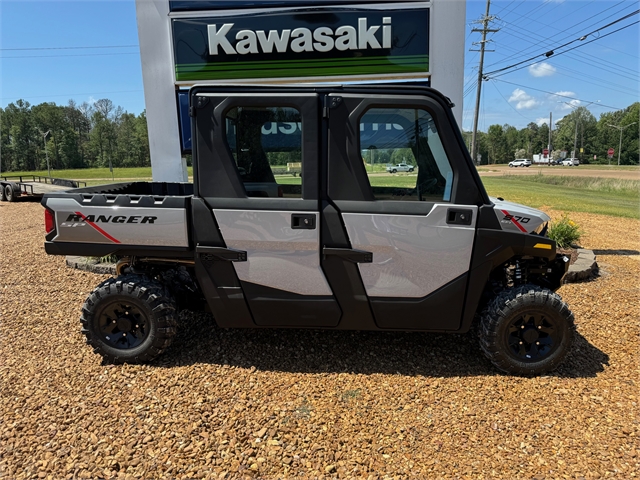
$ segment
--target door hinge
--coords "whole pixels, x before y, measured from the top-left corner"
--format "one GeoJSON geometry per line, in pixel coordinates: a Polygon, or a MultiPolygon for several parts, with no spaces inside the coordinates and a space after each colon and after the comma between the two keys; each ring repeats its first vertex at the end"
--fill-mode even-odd
{"type": "Polygon", "coordinates": [[[323,118],[329,118],[330,112],[329,114],[330,109],[333,109],[339,106],[342,102],[342,97],[338,96],[326,96],[325,99],[323,111],[323,118]]]}

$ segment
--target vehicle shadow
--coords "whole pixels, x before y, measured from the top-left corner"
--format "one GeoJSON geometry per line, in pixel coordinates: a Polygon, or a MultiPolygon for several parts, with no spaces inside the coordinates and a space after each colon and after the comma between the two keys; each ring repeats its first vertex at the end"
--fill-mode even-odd
{"type": "MultiPolygon", "coordinates": [[[[501,375],[484,356],[479,347],[476,335],[472,332],[465,334],[440,334],[413,332],[380,332],[288,329],[222,329],[217,327],[210,315],[183,311],[181,315],[181,326],[171,348],[155,361],[154,365],[167,368],[195,364],[214,364],[293,373],[314,373],[397,374],[409,376],[450,377],[459,376],[501,375]]],[[[593,377],[603,371],[609,360],[608,355],[591,344],[581,334],[577,333],[573,349],[561,367],[549,375],[568,378],[593,377]]]]}

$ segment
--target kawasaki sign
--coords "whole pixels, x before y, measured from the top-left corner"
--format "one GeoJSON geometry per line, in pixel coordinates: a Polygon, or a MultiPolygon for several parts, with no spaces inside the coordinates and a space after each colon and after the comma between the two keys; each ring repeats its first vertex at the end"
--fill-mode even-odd
{"type": "Polygon", "coordinates": [[[334,9],[298,9],[290,11],[265,12],[210,18],[174,18],[172,22],[176,81],[183,82],[236,79],[322,77],[353,75],[400,76],[426,76],[429,72],[429,8],[418,8],[387,10],[340,8],[334,9]]]}

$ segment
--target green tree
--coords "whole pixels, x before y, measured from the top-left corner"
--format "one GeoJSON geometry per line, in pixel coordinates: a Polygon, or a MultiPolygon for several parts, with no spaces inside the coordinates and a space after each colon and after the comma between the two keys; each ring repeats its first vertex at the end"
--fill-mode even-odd
{"type": "Polygon", "coordinates": [[[2,152],[5,171],[18,170],[35,170],[40,166],[38,160],[38,135],[35,127],[30,103],[21,99],[14,103],[10,103],[4,111],[2,122],[7,151],[3,150],[2,152]]]}
{"type": "Polygon", "coordinates": [[[554,149],[564,150],[568,152],[573,152],[575,143],[575,150],[574,157],[584,159],[593,154],[594,144],[597,128],[597,121],[587,108],[583,107],[578,107],[561,119],[556,123],[557,127],[554,137],[553,145],[554,149]],[[584,150],[583,154],[579,153],[581,148],[584,150]]]}
{"type": "Polygon", "coordinates": [[[608,112],[601,115],[596,127],[595,149],[595,153],[598,157],[598,163],[609,163],[607,156],[607,150],[612,147],[615,151],[614,157],[611,159],[611,163],[617,163],[618,154],[618,150],[620,150],[620,163],[624,165],[631,165],[640,163],[639,143],[640,135],[640,102],[636,102],[625,109],[613,112],[608,112]],[[618,126],[624,128],[622,132],[622,148],[620,149],[620,141],[621,137],[620,130],[609,125],[618,126]]]}
{"type": "Polygon", "coordinates": [[[66,166],[63,162],[61,156],[61,145],[63,138],[63,133],[68,127],[63,107],[59,107],[54,103],[48,103],[44,102],[31,108],[34,121],[37,128],[38,134],[42,137],[43,149],[40,160],[40,164],[46,164],[45,158],[48,156],[50,162],[50,166],[54,169],[60,169],[66,166]],[[46,132],[50,132],[49,133],[45,139],[46,132]],[[46,144],[46,155],[44,150],[46,144]]]}

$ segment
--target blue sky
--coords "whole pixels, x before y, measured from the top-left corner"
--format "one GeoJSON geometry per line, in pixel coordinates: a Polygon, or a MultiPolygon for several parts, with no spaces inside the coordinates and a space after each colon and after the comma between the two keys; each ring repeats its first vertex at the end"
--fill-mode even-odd
{"type": "MultiPolygon", "coordinates": [[[[625,107],[639,99],[640,43],[640,23],[604,37],[608,33],[640,20],[639,14],[590,35],[582,41],[578,38],[639,9],[639,3],[634,0],[502,0],[493,0],[490,12],[497,17],[491,26],[501,31],[490,35],[489,51],[485,57],[485,72],[490,72],[551,50],[559,52],[580,45],[574,50],[562,55],[538,58],[524,64],[524,68],[484,82],[479,128],[486,131],[489,125],[509,123],[521,129],[530,122],[548,121],[549,112],[553,112],[554,122],[572,110],[561,100],[576,106],[597,102],[587,106],[597,118],[603,112],[625,107]],[[557,49],[561,45],[572,41],[571,45],[557,49]]],[[[34,105],[46,101],[66,104],[71,97],[78,103],[108,98],[128,111],[137,114],[144,110],[144,101],[134,0],[92,1],[58,1],[0,0],[0,105],[4,106],[22,97],[34,105]]],[[[469,129],[472,123],[478,60],[478,53],[469,51],[481,35],[470,31],[484,13],[486,1],[467,1],[467,24],[466,28],[464,128],[469,129]]]]}

